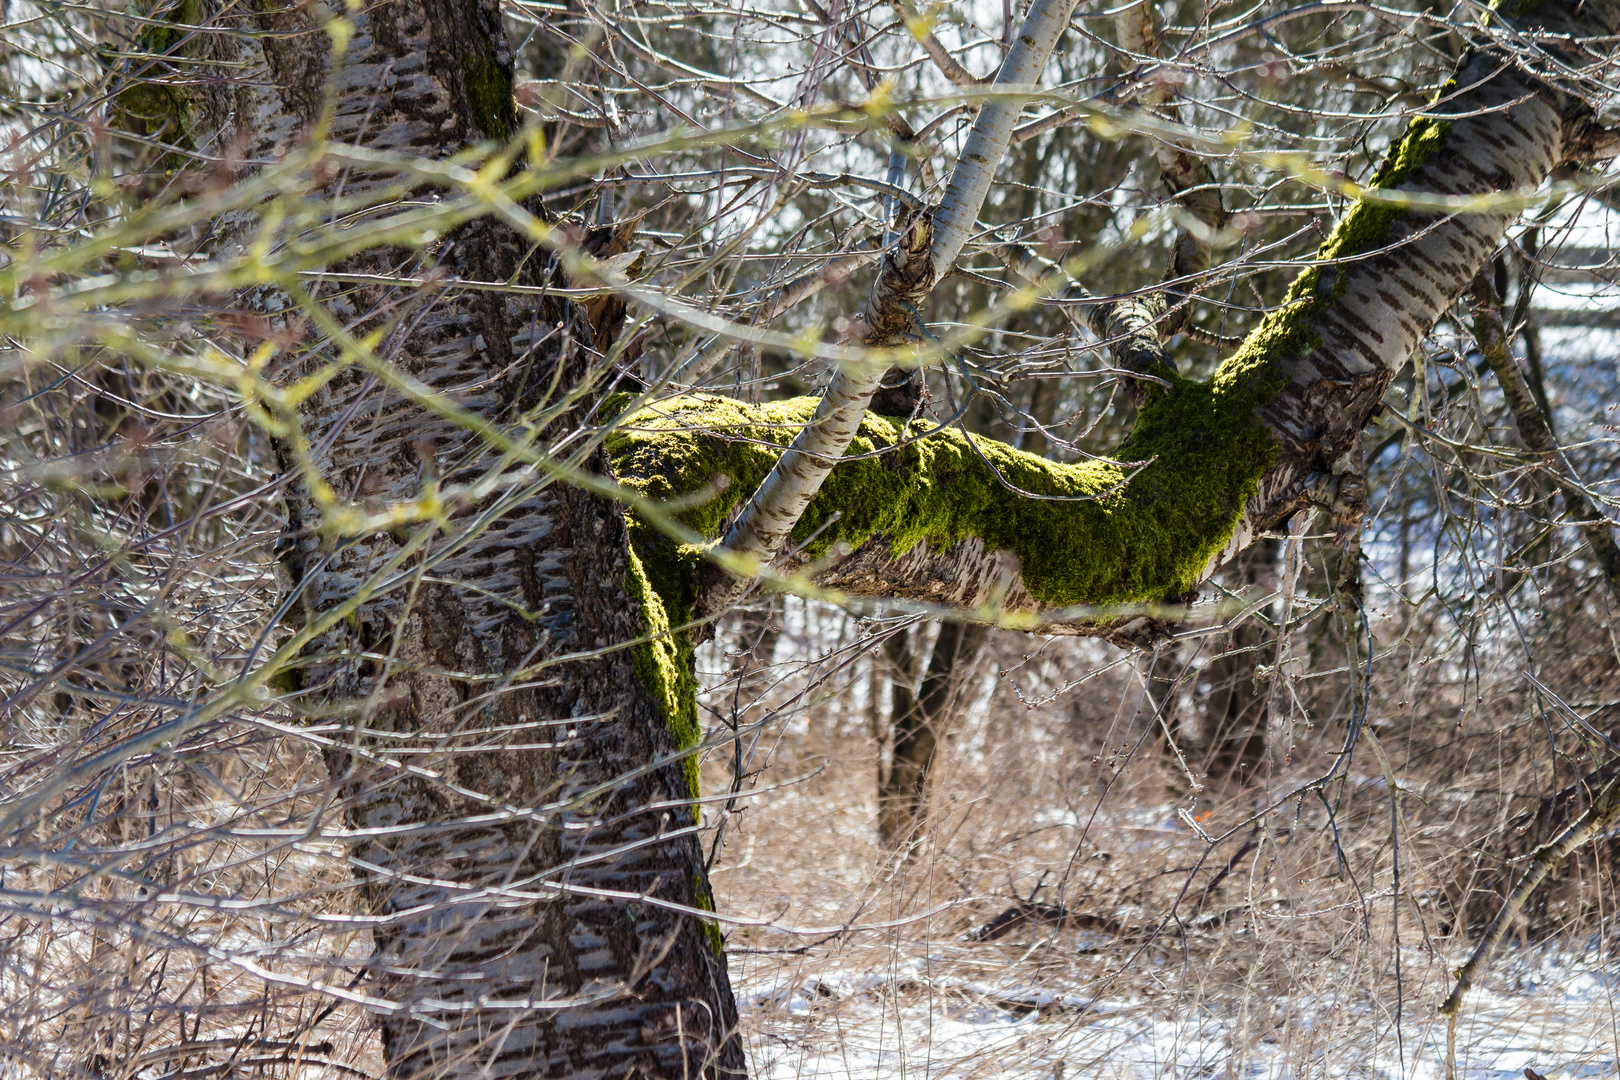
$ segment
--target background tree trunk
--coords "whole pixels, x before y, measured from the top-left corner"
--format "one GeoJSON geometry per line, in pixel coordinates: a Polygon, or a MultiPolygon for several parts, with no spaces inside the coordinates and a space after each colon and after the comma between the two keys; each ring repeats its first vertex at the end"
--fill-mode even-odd
{"type": "Polygon", "coordinates": [[[736,681],[733,690],[737,723],[758,723],[769,711],[767,698],[776,677],[772,670],[776,647],[782,633],[783,608],[781,596],[767,595],[741,608],[737,613],[735,661],[731,674],[736,681]]]}
{"type": "MultiPolygon", "coordinates": [[[[919,835],[927,820],[927,803],[932,769],[940,745],[962,703],[963,692],[975,670],[988,633],[984,624],[950,621],[942,624],[919,690],[913,695],[910,657],[903,666],[890,656],[895,669],[889,736],[890,758],[887,769],[880,769],[879,800],[879,833],[882,844],[891,850],[903,848],[919,835]]],[[[885,642],[886,647],[902,635],[895,635],[885,642]]]]}
{"type": "MultiPolygon", "coordinates": [[[[1256,669],[1262,661],[1268,636],[1260,619],[1250,618],[1233,629],[1226,639],[1226,648],[1206,666],[1201,676],[1211,687],[1203,702],[1201,740],[1206,772],[1213,785],[1248,785],[1265,761],[1268,720],[1266,696],[1255,680],[1256,669]]],[[[1274,576],[1279,548],[1277,540],[1267,537],[1241,554],[1233,569],[1234,589],[1242,590],[1274,576]]]]}

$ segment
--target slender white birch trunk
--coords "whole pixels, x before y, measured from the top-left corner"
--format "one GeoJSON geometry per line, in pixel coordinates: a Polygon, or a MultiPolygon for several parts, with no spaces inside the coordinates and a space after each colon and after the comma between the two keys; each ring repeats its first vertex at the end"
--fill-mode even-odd
{"type": "MultiPolygon", "coordinates": [[[[1017,94],[1033,90],[1070,18],[1076,0],[1035,0],[991,88],[1009,97],[986,101],[979,111],[937,211],[914,217],[885,261],[873,287],[867,314],[867,346],[892,347],[912,338],[918,308],[939,279],[951,271],[972,230],[999,165],[1004,158],[1023,105],[1017,94]]],[[[890,362],[844,364],[837,369],[816,410],[728,532],[722,546],[729,551],[767,563],[775,557],[858,428],[890,362]]],[[[727,610],[748,587],[749,579],[722,572],[715,574],[699,599],[697,614],[712,616],[727,610]]]]}

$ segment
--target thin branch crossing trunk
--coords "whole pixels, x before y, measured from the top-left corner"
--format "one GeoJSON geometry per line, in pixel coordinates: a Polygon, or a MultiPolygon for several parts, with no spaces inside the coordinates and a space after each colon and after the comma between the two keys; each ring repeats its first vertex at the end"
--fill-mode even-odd
{"type": "MultiPolygon", "coordinates": [[[[739,1077],[746,1068],[718,929],[697,913],[713,906],[697,833],[695,764],[675,755],[696,741],[696,721],[660,683],[653,645],[623,649],[657,629],[654,602],[630,547],[622,507],[503,454],[475,424],[527,431],[542,454],[579,428],[599,359],[618,327],[602,312],[545,293],[568,282],[553,259],[508,224],[485,217],[456,228],[419,251],[375,247],[328,267],[375,284],[320,286],[298,313],[317,320],[330,343],[293,355],[280,378],[328,375],[285,421],[296,430],[283,443],[292,575],[310,619],[350,611],[306,652],[303,701],[340,721],[327,756],[375,935],[369,982],[389,1078],[739,1077]],[[410,507],[436,491],[489,491],[451,502],[418,524],[345,530],[342,516],[356,506],[410,507]],[[448,280],[511,281],[514,293],[389,284],[412,262],[448,280]],[[433,403],[452,402],[474,425],[450,418],[433,403]],[[368,376],[363,338],[379,330],[368,376]],[[385,365],[421,390],[380,377],[385,365]]],[[[310,132],[321,116],[320,86],[329,66],[336,92],[330,139],[427,162],[518,133],[509,55],[498,4],[396,1],[355,10],[345,53],[334,59],[309,7],[270,4],[230,14],[229,32],[206,35],[221,77],[204,92],[219,144],[261,162],[310,132]]],[[[330,184],[350,200],[392,180],[356,166],[330,184]]],[[[241,298],[267,319],[289,322],[289,294],[266,289],[241,298]]],[[[247,214],[219,223],[227,245],[254,243],[261,221],[247,214]]],[[[373,226],[399,211],[394,199],[368,214],[373,226]]],[[[599,453],[568,464],[605,472],[599,453]]]]}

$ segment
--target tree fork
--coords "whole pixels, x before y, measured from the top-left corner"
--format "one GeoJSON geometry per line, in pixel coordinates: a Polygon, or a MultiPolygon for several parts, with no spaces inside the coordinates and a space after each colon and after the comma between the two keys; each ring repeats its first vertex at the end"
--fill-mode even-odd
{"type": "MultiPolygon", "coordinates": [[[[914,217],[901,232],[899,244],[886,256],[867,309],[867,346],[887,348],[902,343],[913,333],[918,307],[936,283],[950,272],[966,241],[1012,137],[1023,103],[991,100],[981,106],[938,210],[914,217]]],[[[724,550],[770,563],[856,433],[888,366],[880,362],[839,366],[812,415],[724,536],[724,550]]],[[[1066,25],[1077,0],[1034,0],[993,85],[1000,90],[1021,91],[1035,85],[1066,25]]],[[[713,563],[706,571],[694,609],[700,618],[724,613],[745,592],[751,581],[713,563]]]]}
{"type": "MultiPolygon", "coordinates": [[[[1094,634],[1125,644],[1152,640],[1166,625],[1153,612],[1096,619],[1078,608],[1120,604],[1175,605],[1258,535],[1308,504],[1329,504],[1337,515],[1353,503],[1356,437],[1379,408],[1386,387],[1439,318],[1464,294],[1518,212],[1512,197],[1529,195],[1582,146],[1583,103],[1489,48],[1465,55],[1435,105],[1414,119],[1389,151],[1377,175],[1275,308],[1205,385],[1173,376],[1163,397],[1147,403],[1114,461],[1057,465],[954,430],[892,450],[921,429],[890,418],[850,416],[863,394],[851,394],[832,407],[849,448],[864,453],[890,448],[891,459],[875,475],[871,460],[834,465],[825,443],[798,512],[784,503],[771,529],[806,545],[796,560],[819,585],[859,596],[897,597],[974,607],[995,601],[1005,617],[1050,632],[1094,634]],[[935,472],[961,489],[948,498],[935,472]],[[1509,196],[1467,207],[1467,199],[1509,196]]],[[[738,490],[771,504],[781,490],[764,474],[803,453],[766,454],[766,469],[727,435],[780,444],[776,425],[804,426],[796,446],[825,423],[826,406],[807,416],[803,403],[780,403],[752,411],[714,397],[670,401],[629,420],[614,455],[621,475],[656,495],[687,494],[724,471],[738,490]],[[717,435],[674,438],[670,421],[679,413],[683,425],[711,426],[717,435]],[[660,446],[661,462],[639,453],[638,444],[660,446]]],[[[1580,4],[1564,1],[1505,18],[1542,41],[1611,34],[1620,20],[1620,3],[1580,4]]],[[[724,497],[688,519],[717,535],[737,496],[724,497]]]]}

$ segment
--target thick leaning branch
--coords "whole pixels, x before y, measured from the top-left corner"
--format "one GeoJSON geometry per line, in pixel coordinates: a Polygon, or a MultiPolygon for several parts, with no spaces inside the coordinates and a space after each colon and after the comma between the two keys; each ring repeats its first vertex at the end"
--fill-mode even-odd
{"type": "MultiPolygon", "coordinates": [[[[1268,528],[1313,502],[1338,506],[1360,431],[1379,409],[1386,388],[1436,322],[1465,293],[1517,213],[1498,198],[1466,210],[1468,198],[1534,190],[1573,152],[1569,134],[1581,123],[1582,103],[1490,50],[1464,58],[1442,98],[1392,146],[1368,193],[1352,207],[1287,294],[1207,384],[1170,376],[1168,392],[1147,403],[1114,462],[1052,463],[961,432],[940,432],[882,456],[832,465],[826,451],[772,534],[804,545],[794,558],[818,584],[859,596],[902,598],[972,607],[988,604],[1041,621],[1043,630],[1138,641],[1158,631],[1148,614],[1094,621],[1094,605],[1177,603],[1268,528]],[[1457,213],[1410,208],[1409,196],[1458,198],[1457,213]]],[[[809,420],[775,471],[810,460],[804,449],[831,415],[838,424],[837,452],[871,453],[923,434],[922,426],[854,412],[863,395],[853,392],[815,404],[791,402],[753,409],[718,398],[684,398],[630,419],[614,453],[620,474],[659,498],[696,491],[722,472],[748,492],[789,432],[809,420]]],[[[1611,34],[1620,22],[1620,0],[1565,2],[1541,4],[1516,27],[1547,41],[1611,34]]],[[[735,503],[713,502],[693,525],[713,536],[735,503]]]]}
{"type": "MultiPolygon", "coordinates": [[[[1021,102],[989,101],[979,111],[937,212],[913,219],[896,248],[886,256],[868,305],[866,345],[882,349],[906,342],[916,321],[916,309],[938,280],[952,268],[976,220],[1022,108],[1021,102]]],[[[774,558],[856,432],[888,365],[869,364],[840,366],[826,390],[817,409],[751,499],[722,542],[728,551],[764,561],[774,558]]],[[[1035,85],[1067,23],[1076,0],[1035,0],[993,85],[1000,90],[1023,90],[1035,85]]],[[[715,615],[729,608],[747,588],[750,581],[715,568],[696,607],[700,615],[715,615]]]]}

